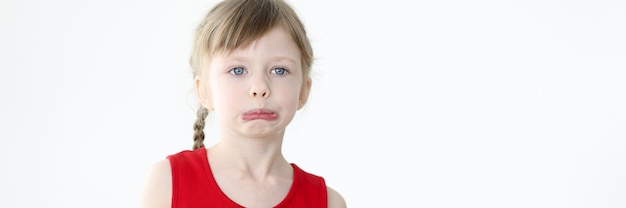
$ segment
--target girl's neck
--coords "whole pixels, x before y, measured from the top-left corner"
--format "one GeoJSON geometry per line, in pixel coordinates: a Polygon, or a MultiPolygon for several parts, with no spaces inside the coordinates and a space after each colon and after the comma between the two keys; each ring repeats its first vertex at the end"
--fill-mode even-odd
{"type": "Polygon", "coordinates": [[[270,175],[281,174],[288,173],[291,167],[282,154],[282,137],[272,139],[229,137],[224,135],[218,143],[208,149],[208,156],[211,161],[218,164],[211,164],[224,168],[240,171],[245,174],[250,174],[251,177],[262,179],[270,175]]]}

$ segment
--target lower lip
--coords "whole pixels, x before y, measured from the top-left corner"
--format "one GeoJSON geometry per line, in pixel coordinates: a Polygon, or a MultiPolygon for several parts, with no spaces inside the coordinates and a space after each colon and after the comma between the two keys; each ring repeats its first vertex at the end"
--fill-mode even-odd
{"type": "Polygon", "coordinates": [[[242,116],[243,120],[255,120],[259,119],[266,120],[273,120],[277,119],[278,115],[274,113],[260,113],[258,114],[247,114],[242,116]]]}

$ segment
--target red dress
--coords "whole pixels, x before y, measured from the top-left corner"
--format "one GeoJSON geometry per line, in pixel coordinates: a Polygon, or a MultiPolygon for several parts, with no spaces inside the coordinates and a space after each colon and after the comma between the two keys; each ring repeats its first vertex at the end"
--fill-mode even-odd
{"type": "MultiPolygon", "coordinates": [[[[170,162],[172,173],[172,208],[203,208],[208,207],[231,208],[241,208],[244,206],[239,205],[227,197],[218,186],[214,178],[208,161],[206,149],[202,148],[195,150],[185,150],[173,155],[167,157],[170,162]]],[[[316,208],[327,207],[327,189],[323,178],[306,172],[301,169],[292,163],[294,174],[292,185],[287,195],[275,208],[316,208]]]]}

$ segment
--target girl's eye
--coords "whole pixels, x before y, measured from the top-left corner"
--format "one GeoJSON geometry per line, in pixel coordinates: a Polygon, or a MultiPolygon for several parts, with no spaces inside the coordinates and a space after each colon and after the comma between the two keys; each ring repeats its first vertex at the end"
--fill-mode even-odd
{"type": "Polygon", "coordinates": [[[244,69],[241,67],[234,67],[236,68],[232,68],[229,72],[234,75],[243,75],[245,73],[245,69],[244,69]]]}
{"type": "Polygon", "coordinates": [[[275,68],[271,70],[271,74],[272,73],[279,75],[283,75],[288,72],[287,71],[287,70],[283,68],[279,67],[277,68],[275,68]]]}

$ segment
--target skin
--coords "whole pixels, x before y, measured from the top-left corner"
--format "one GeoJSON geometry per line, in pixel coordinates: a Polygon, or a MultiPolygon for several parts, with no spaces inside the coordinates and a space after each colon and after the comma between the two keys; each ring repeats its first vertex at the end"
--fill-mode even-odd
{"type": "MultiPolygon", "coordinates": [[[[218,54],[210,58],[208,67],[195,78],[195,86],[199,102],[214,114],[218,120],[221,136],[218,143],[207,149],[208,158],[216,181],[221,190],[232,200],[243,206],[252,208],[256,207],[265,208],[272,207],[281,202],[287,194],[293,180],[293,169],[282,154],[281,149],[285,130],[297,111],[305,105],[311,88],[311,79],[303,75],[299,50],[293,42],[287,32],[281,27],[276,27],[245,48],[239,49],[227,54],[218,54]],[[260,119],[248,120],[244,119],[244,113],[254,109],[264,109],[272,111],[278,116],[274,119],[260,119]]],[[[168,159],[155,163],[149,174],[140,207],[171,207],[171,171],[168,159]]],[[[345,208],[346,204],[342,196],[331,187],[327,187],[329,208],[345,208]]]]}

